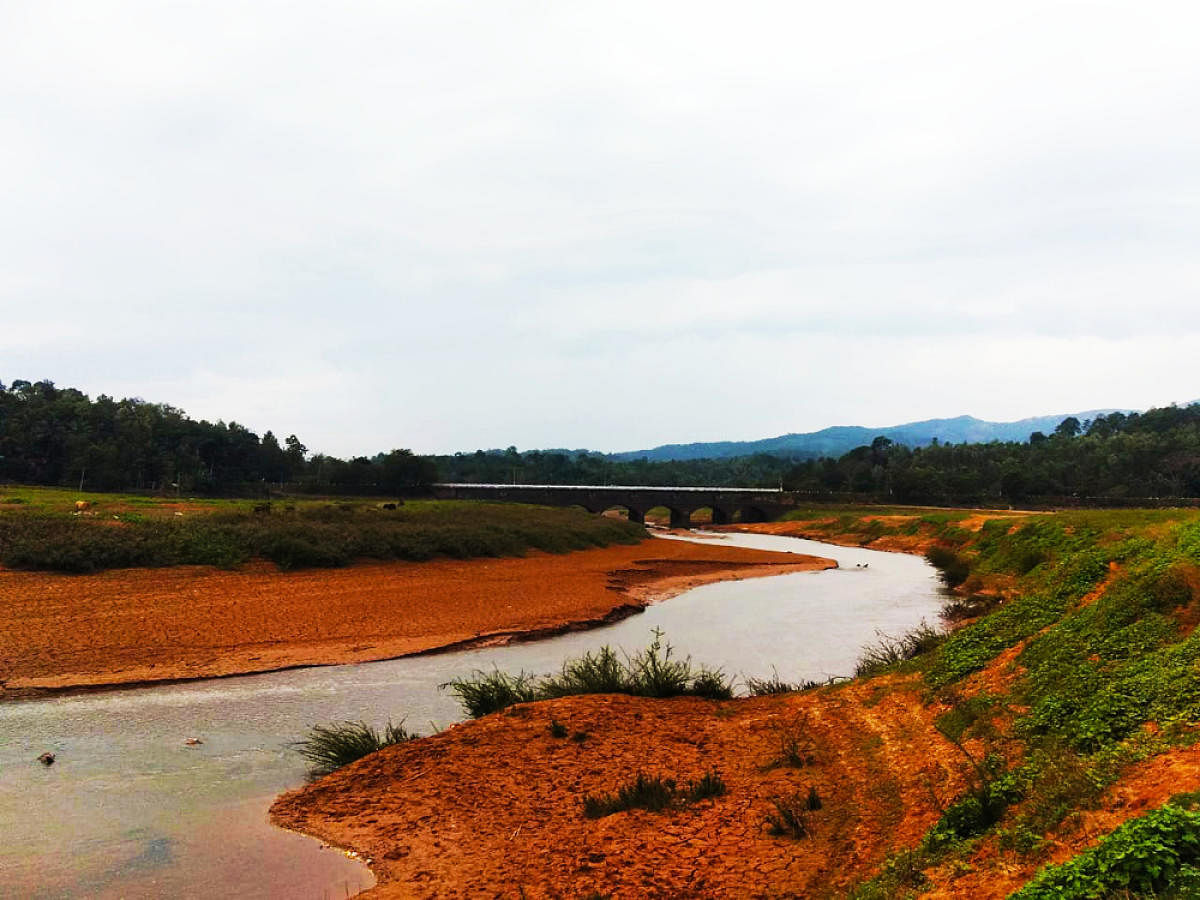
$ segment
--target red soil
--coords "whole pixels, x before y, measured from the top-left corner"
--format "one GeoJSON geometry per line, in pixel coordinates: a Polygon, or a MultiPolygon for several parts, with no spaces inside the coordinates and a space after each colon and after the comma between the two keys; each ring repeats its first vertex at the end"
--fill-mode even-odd
{"type": "Polygon", "coordinates": [[[528,557],[355,565],[345,569],[283,573],[265,563],[230,572],[204,567],[116,570],[85,577],[0,570],[0,699],[35,690],[204,677],[264,671],[295,666],[379,660],[472,642],[493,642],[589,625],[636,611],[650,602],[707,582],[832,567],[830,559],[671,541],[647,541],[635,546],[616,546],[561,555],[532,554],[528,557]]]}
{"type": "Polygon", "coordinates": [[[888,851],[915,844],[939,816],[934,797],[949,799],[963,789],[962,756],[932,728],[939,708],[922,705],[917,681],[892,677],[797,694],[721,703],[694,699],[650,700],[617,696],[586,696],[517,707],[407,745],[388,748],[277,801],[271,813],[278,823],[357,850],[370,861],[380,883],[363,897],[583,897],[595,893],[617,897],[836,896],[880,865],[888,851]],[[625,812],[591,821],[581,813],[584,794],[613,791],[639,772],[685,780],[698,778],[714,768],[729,787],[726,795],[669,813],[625,812]],[[803,840],[768,835],[764,822],[774,799],[812,788],[819,792],[823,808],[810,814],[811,835],[803,840]],[[812,746],[813,762],[800,769],[775,766],[782,732],[790,727],[812,746]],[[552,718],[587,739],[553,738],[547,729],[552,718]]]}

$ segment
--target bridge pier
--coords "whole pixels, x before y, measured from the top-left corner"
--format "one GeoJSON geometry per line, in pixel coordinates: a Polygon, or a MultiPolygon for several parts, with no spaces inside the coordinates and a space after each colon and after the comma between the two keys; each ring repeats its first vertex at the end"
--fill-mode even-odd
{"type": "Polygon", "coordinates": [[[644,512],[627,507],[628,513],[628,520],[640,524],[644,524],[645,519],[644,516],[644,512]]]}
{"type": "Polygon", "coordinates": [[[721,525],[730,524],[732,517],[724,510],[714,505],[712,508],[712,525],[721,525]]]}
{"type": "Polygon", "coordinates": [[[670,516],[670,528],[686,528],[690,527],[690,512],[682,512],[674,508],[669,508],[670,516]]]}

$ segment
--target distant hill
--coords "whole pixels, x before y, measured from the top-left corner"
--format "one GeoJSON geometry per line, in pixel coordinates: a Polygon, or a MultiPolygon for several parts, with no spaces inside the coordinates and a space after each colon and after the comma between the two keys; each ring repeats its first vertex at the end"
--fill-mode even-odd
{"type": "Polygon", "coordinates": [[[928,420],[878,428],[859,426],[835,426],[808,433],[795,433],[753,441],[707,442],[663,445],[649,450],[631,451],[609,454],[612,459],[623,461],[645,458],[652,461],[724,458],[762,453],[794,459],[808,459],[822,457],[838,457],[881,436],[909,446],[925,446],[936,440],[943,443],[984,443],[992,441],[1026,441],[1036,430],[1049,434],[1065,419],[1073,416],[1082,422],[1098,415],[1127,410],[1100,409],[1081,412],[1027,418],[1012,422],[989,422],[967,415],[952,418],[928,420]]]}

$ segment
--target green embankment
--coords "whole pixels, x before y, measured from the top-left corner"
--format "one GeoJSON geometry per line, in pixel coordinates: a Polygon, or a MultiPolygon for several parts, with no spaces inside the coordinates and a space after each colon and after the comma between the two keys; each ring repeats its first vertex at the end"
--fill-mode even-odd
{"type": "MultiPolygon", "coordinates": [[[[988,603],[992,611],[942,639],[937,646],[895,667],[921,673],[930,703],[950,704],[937,727],[969,756],[974,777],[970,790],[948,806],[917,848],[895,854],[877,877],[857,889],[858,898],[918,896],[948,872],[970,873],[983,847],[1001,869],[1034,869],[1082,811],[1103,805],[1105,792],[1137,763],[1192,744],[1200,737],[1200,634],[1193,629],[1200,616],[1200,513],[1193,510],[1073,511],[993,520],[972,532],[960,526],[966,514],[920,515],[887,523],[840,520],[827,526],[874,537],[915,532],[938,541],[937,562],[969,593],[1003,584],[1008,601],[988,603]],[[970,679],[1011,648],[1015,666],[980,685],[970,679]]],[[[1098,846],[1064,865],[1044,870],[1020,893],[1020,897],[1196,896],[1200,827],[1191,799],[1167,804],[1123,825],[1098,846]]]]}

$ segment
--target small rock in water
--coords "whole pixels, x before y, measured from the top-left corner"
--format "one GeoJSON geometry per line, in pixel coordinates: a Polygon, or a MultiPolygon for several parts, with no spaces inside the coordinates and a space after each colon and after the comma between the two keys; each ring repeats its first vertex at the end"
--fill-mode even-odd
{"type": "Polygon", "coordinates": [[[37,760],[47,767],[54,763],[56,758],[54,754],[49,752],[45,752],[38,757],[37,760]]]}
{"type": "Polygon", "coordinates": [[[185,740],[185,745],[190,746],[200,745],[204,742],[199,738],[195,737],[191,737],[185,740]]]}

